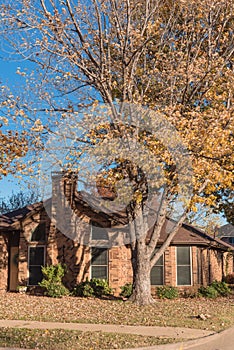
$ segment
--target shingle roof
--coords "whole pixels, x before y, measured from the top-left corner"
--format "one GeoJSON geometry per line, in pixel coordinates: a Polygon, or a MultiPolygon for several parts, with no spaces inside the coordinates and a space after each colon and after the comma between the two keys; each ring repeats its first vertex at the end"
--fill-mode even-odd
{"type": "Polygon", "coordinates": [[[234,226],[231,224],[227,224],[222,226],[218,229],[218,236],[219,238],[226,237],[234,237],[234,226]]]}
{"type": "Polygon", "coordinates": [[[34,213],[39,211],[43,208],[43,204],[42,202],[38,202],[31,205],[28,205],[22,208],[6,213],[0,216],[0,230],[11,230],[15,228],[15,224],[19,223],[20,221],[29,216],[34,214],[34,213]]]}

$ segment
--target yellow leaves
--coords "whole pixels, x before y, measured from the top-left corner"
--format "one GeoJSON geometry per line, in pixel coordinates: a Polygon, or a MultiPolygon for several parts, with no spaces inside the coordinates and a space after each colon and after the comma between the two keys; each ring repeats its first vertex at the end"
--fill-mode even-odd
{"type": "Polygon", "coordinates": [[[26,154],[27,150],[27,142],[24,136],[12,131],[8,131],[4,133],[0,130],[0,177],[5,176],[9,173],[15,173],[15,171],[19,171],[24,168],[24,164],[20,164],[18,160],[26,154]]]}
{"type": "Polygon", "coordinates": [[[0,125],[1,127],[1,122],[3,122],[5,126],[7,126],[9,122],[7,118],[5,117],[0,117],[0,125]]]}
{"type": "Polygon", "coordinates": [[[34,123],[33,127],[31,129],[32,131],[37,132],[41,132],[44,128],[42,124],[40,119],[37,119],[34,123]]]}
{"type": "Polygon", "coordinates": [[[0,175],[6,176],[8,172],[7,173],[7,169],[1,169],[0,167],[0,175]]]}
{"type": "Polygon", "coordinates": [[[72,76],[71,72],[66,72],[64,75],[65,78],[72,77],[72,76]]]}
{"type": "Polygon", "coordinates": [[[20,116],[25,116],[25,114],[24,110],[20,110],[19,113],[20,116]]]}
{"type": "Polygon", "coordinates": [[[210,194],[213,193],[216,189],[216,187],[214,183],[208,182],[208,183],[204,191],[206,194],[210,194]]]}
{"type": "Polygon", "coordinates": [[[141,191],[137,190],[134,192],[133,200],[134,199],[137,204],[140,204],[141,203],[143,199],[143,195],[142,195],[141,191]]]}
{"type": "Polygon", "coordinates": [[[18,67],[16,73],[17,74],[21,76],[26,76],[26,73],[24,72],[22,72],[20,67],[18,67]]]}

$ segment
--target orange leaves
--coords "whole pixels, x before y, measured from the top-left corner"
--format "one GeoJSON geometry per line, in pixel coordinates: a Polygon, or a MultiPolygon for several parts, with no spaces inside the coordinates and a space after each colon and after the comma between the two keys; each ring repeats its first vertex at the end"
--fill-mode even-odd
{"type": "Polygon", "coordinates": [[[5,176],[9,173],[13,173],[16,171],[20,170],[25,167],[24,166],[19,164],[18,159],[26,154],[28,149],[27,147],[27,143],[26,139],[24,135],[19,136],[18,132],[9,131],[5,133],[3,133],[0,129],[0,178],[2,174],[4,176],[5,176]]]}

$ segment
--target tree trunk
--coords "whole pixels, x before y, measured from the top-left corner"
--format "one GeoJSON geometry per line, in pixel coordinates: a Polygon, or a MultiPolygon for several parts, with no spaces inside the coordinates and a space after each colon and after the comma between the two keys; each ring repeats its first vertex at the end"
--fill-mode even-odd
{"type": "Polygon", "coordinates": [[[131,259],[133,271],[133,291],[131,296],[129,300],[139,305],[146,305],[150,304],[154,302],[154,300],[151,294],[150,267],[150,256],[146,252],[146,246],[144,242],[137,242],[134,250],[132,250],[132,259],[131,259]]]}

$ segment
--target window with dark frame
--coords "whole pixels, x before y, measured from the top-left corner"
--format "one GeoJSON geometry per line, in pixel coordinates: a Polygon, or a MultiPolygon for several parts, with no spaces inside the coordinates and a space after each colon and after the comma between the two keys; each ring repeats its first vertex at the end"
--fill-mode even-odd
{"type": "Polygon", "coordinates": [[[151,277],[151,285],[163,285],[164,283],[164,256],[163,254],[152,268],[151,271],[150,279],[151,277]]]}
{"type": "Polygon", "coordinates": [[[42,222],[37,225],[37,226],[33,231],[31,237],[31,241],[40,242],[45,242],[46,240],[46,222],[42,222]]]}
{"type": "Polygon", "coordinates": [[[42,281],[43,277],[42,271],[41,267],[44,266],[45,262],[45,246],[38,246],[36,247],[29,247],[29,257],[28,262],[29,276],[28,285],[38,285],[38,283],[42,281]]]}
{"type": "Polygon", "coordinates": [[[95,247],[91,247],[91,278],[96,278],[108,280],[108,249],[104,248],[95,247]]]}
{"type": "Polygon", "coordinates": [[[178,286],[182,286],[191,285],[192,280],[191,271],[191,248],[188,246],[178,246],[180,247],[176,247],[176,255],[177,275],[177,284],[178,286]]]}

